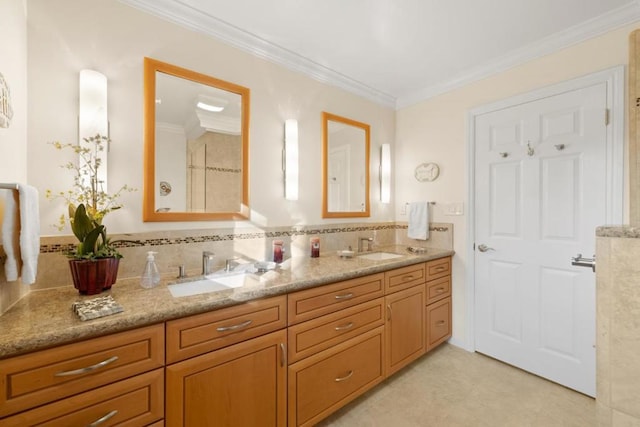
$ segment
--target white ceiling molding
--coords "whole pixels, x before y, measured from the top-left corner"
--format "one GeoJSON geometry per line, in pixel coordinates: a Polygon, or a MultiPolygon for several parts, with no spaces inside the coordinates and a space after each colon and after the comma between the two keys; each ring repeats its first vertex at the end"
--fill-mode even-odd
{"type": "Polygon", "coordinates": [[[123,3],[195,31],[211,36],[227,44],[261,58],[301,73],[321,82],[326,83],[355,94],[384,106],[401,109],[423,101],[533,60],[631,23],[640,20],[640,0],[618,8],[583,23],[554,34],[522,48],[469,70],[441,83],[421,89],[398,98],[382,92],[342,74],[227,23],[213,16],[202,12],[178,0],[118,0],[123,3]]]}
{"type": "Polygon", "coordinates": [[[497,73],[503,72],[509,69],[540,57],[547,55],[634,22],[640,20],[640,0],[636,0],[635,2],[606,13],[583,23],[554,34],[522,48],[463,73],[446,82],[425,88],[408,95],[399,97],[395,109],[402,109],[455,89],[459,88],[497,73]]]}
{"type": "Polygon", "coordinates": [[[291,70],[299,72],[321,82],[326,83],[355,94],[387,107],[396,108],[396,98],[375,89],[295,53],[276,45],[227,23],[213,16],[204,13],[176,0],[119,0],[120,2],[201,33],[206,34],[234,47],[250,53],[258,57],[283,66],[291,70]]]}

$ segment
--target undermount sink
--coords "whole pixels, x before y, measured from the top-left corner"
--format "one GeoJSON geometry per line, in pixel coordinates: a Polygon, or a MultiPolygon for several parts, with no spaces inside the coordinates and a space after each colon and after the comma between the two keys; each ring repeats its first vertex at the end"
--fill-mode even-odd
{"type": "Polygon", "coordinates": [[[179,297],[196,295],[206,293],[222,291],[242,287],[248,284],[254,284],[259,282],[259,278],[257,278],[252,274],[245,271],[240,272],[210,274],[191,280],[182,281],[178,283],[167,285],[173,297],[179,297]]]}
{"type": "Polygon", "coordinates": [[[377,261],[386,260],[402,257],[403,255],[393,253],[385,252],[371,252],[373,253],[368,253],[357,256],[360,258],[377,261]]]}

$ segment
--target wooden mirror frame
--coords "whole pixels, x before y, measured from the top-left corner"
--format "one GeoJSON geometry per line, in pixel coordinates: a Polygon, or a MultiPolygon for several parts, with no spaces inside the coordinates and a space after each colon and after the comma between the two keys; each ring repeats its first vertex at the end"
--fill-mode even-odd
{"type": "Polygon", "coordinates": [[[370,215],[370,144],[370,125],[350,119],[326,112],[322,112],[322,119],[323,140],[322,159],[322,183],[322,203],[323,207],[322,218],[338,218],[369,217],[370,215]],[[329,146],[329,131],[328,127],[329,121],[333,121],[360,128],[365,132],[365,193],[365,211],[328,211],[328,174],[329,170],[328,166],[329,154],[328,150],[329,146]]]}
{"type": "Polygon", "coordinates": [[[249,218],[249,131],[250,89],[203,74],[150,58],[144,57],[144,159],[143,200],[143,221],[148,222],[183,221],[234,220],[245,220],[249,218]],[[242,100],[241,113],[242,153],[242,190],[241,209],[237,212],[156,212],[155,199],[155,165],[156,153],[155,136],[156,126],[155,122],[156,114],[156,72],[160,72],[180,78],[211,86],[240,95],[242,100]]]}

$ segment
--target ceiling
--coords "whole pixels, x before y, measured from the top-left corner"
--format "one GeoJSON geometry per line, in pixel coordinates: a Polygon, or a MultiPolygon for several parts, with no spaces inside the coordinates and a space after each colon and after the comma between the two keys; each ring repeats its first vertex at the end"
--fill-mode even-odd
{"type": "Polygon", "coordinates": [[[217,38],[241,49],[394,108],[401,108],[447,91],[640,19],[640,0],[307,0],[119,0],[127,4],[217,38]]]}

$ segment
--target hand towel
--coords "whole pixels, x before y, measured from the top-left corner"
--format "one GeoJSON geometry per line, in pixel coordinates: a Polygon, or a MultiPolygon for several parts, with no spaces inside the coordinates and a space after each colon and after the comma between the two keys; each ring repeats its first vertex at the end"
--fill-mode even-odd
{"type": "Polygon", "coordinates": [[[5,273],[7,281],[16,281],[20,275],[24,284],[31,284],[35,282],[37,271],[37,262],[40,250],[38,192],[34,187],[20,184],[17,191],[12,190],[8,191],[5,200],[5,209],[2,227],[2,242],[7,258],[5,262],[5,273]]]}
{"type": "Polygon", "coordinates": [[[6,190],[3,222],[2,223],[2,242],[6,257],[4,265],[6,280],[10,282],[18,280],[20,270],[22,266],[22,260],[20,256],[19,237],[20,228],[18,192],[13,190],[6,190]]]}
{"type": "Polygon", "coordinates": [[[20,251],[23,264],[21,271],[22,283],[27,284],[31,284],[36,281],[38,260],[40,245],[39,193],[35,187],[27,185],[21,184],[18,189],[19,195],[20,227],[20,251]]]}
{"type": "Polygon", "coordinates": [[[408,229],[408,237],[413,239],[422,240],[427,240],[429,237],[429,221],[428,202],[414,202],[409,204],[408,229]]]}

